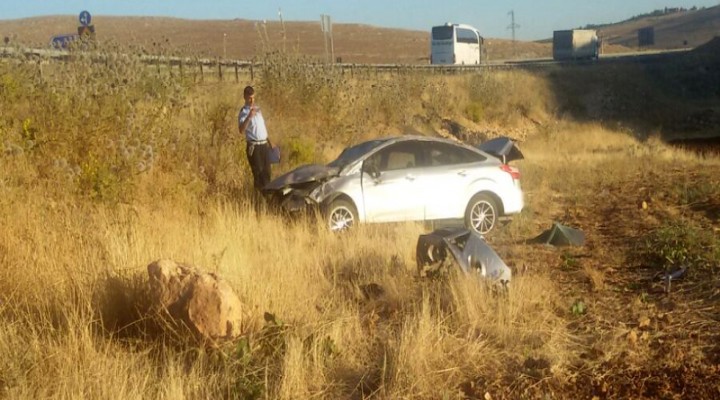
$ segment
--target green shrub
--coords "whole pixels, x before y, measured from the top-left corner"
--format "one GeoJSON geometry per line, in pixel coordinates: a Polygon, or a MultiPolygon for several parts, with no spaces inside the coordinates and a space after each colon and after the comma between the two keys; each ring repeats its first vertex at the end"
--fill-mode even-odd
{"type": "Polygon", "coordinates": [[[690,205],[701,202],[706,201],[711,198],[720,196],[720,185],[702,180],[699,181],[689,182],[685,185],[678,185],[674,187],[680,200],[681,204],[690,205]]]}
{"type": "Polygon", "coordinates": [[[310,140],[297,137],[291,137],[285,140],[284,147],[285,147],[284,151],[287,156],[288,163],[292,166],[314,163],[317,158],[316,151],[314,143],[310,140]]]}
{"type": "Polygon", "coordinates": [[[720,259],[720,243],[712,232],[693,225],[688,221],[674,221],[666,224],[647,235],[640,243],[638,254],[642,262],[647,263],[651,266],[665,270],[675,267],[684,266],[709,270],[716,270],[720,259]]]}
{"type": "Polygon", "coordinates": [[[10,118],[14,114],[10,113],[23,104],[22,100],[27,97],[28,93],[33,90],[33,86],[38,81],[37,71],[31,63],[23,63],[19,64],[11,63],[4,64],[0,64],[0,106],[4,112],[1,115],[5,118],[10,118]]]}
{"type": "Polygon", "coordinates": [[[569,252],[565,251],[561,255],[561,263],[560,267],[564,270],[574,270],[580,267],[580,263],[576,256],[569,252]]]}
{"type": "Polygon", "coordinates": [[[474,101],[475,102],[471,102],[466,106],[465,111],[467,118],[477,123],[484,119],[484,112],[482,104],[478,102],[474,101]]]}
{"type": "Polygon", "coordinates": [[[78,51],[66,62],[50,62],[39,69],[35,63],[7,64],[0,66],[0,107],[3,111],[0,121],[0,145],[4,153],[25,153],[32,168],[36,170],[41,178],[74,186],[71,190],[98,201],[115,201],[131,198],[133,189],[142,174],[153,169],[157,157],[171,141],[169,137],[177,132],[177,117],[182,108],[185,91],[177,79],[160,75],[140,61],[139,56],[111,53],[101,54],[78,51]],[[106,62],[96,62],[100,57],[106,62]]]}
{"type": "Polygon", "coordinates": [[[587,308],[583,300],[579,299],[577,299],[571,306],[571,310],[572,314],[576,316],[580,316],[586,314],[587,310],[587,308]]]}
{"type": "Polygon", "coordinates": [[[85,161],[81,163],[78,178],[78,185],[80,192],[93,200],[101,201],[116,202],[121,201],[123,196],[129,196],[129,176],[125,174],[122,170],[113,167],[108,160],[101,160],[91,154],[85,161]]]}

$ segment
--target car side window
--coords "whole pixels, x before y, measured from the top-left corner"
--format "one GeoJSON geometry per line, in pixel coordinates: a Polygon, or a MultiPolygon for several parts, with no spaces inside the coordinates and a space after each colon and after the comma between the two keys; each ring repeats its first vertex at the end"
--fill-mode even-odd
{"type": "Polygon", "coordinates": [[[486,158],[480,154],[468,149],[458,146],[446,143],[432,143],[429,147],[429,152],[428,156],[429,160],[429,166],[437,166],[461,164],[486,161],[486,158]]]}
{"type": "Polygon", "coordinates": [[[403,141],[389,146],[380,150],[365,161],[371,164],[376,165],[381,172],[413,168],[420,166],[421,154],[419,146],[414,141],[403,141]]]}

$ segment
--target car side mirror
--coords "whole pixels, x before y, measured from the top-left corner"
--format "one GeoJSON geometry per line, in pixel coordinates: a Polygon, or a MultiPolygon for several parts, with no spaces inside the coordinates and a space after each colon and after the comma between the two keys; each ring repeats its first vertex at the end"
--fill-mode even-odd
{"type": "Polygon", "coordinates": [[[363,171],[368,173],[372,178],[376,180],[380,178],[381,174],[381,172],[376,162],[369,161],[365,161],[364,165],[363,166],[363,171]]]}

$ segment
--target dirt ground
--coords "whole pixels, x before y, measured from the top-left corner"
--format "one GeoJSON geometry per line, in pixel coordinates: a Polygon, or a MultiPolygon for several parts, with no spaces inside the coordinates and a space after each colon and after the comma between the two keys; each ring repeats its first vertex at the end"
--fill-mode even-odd
{"type": "MultiPolygon", "coordinates": [[[[560,310],[573,334],[580,338],[584,350],[576,361],[574,378],[563,383],[553,378],[547,360],[529,358],[515,366],[518,378],[489,389],[510,399],[520,395],[535,399],[550,394],[555,398],[707,399],[720,397],[720,307],[720,280],[701,270],[688,270],[683,278],[668,283],[658,276],[658,270],[639,261],[635,251],[648,233],[670,217],[681,214],[711,232],[720,235],[720,199],[708,199],[686,206],[673,188],[679,182],[703,182],[709,185],[720,185],[720,177],[710,171],[686,171],[679,168],[673,171],[634,175],[609,186],[588,188],[586,193],[575,194],[591,201],[579,207],[569,198],[558,199],[565,214],[553,216],[561,223],[582,230],[586,238],[585,246],[557,248],[545,245],[510,242],[501,238],[494,245],[519,275],[548,274],[558,283],[565,298],[582,300],[587,312],[576,315],[568,310],[560,310]]],[[[489,386],[479,380],[469,382],[461,388],[468,398],[484,398],[489,386]]]]}

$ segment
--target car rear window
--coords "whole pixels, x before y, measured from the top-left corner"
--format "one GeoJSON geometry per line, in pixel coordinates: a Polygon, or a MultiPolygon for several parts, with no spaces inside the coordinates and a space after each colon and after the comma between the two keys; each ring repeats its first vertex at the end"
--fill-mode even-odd
{"type": "Polygon", "coordinates": [[[429,165],[434,166],[451,165],[486,161],[486,157],[474,151],[458,146],[446,143],[431,143],[429,146],[429,165]]]}

